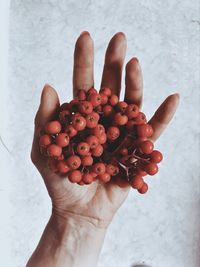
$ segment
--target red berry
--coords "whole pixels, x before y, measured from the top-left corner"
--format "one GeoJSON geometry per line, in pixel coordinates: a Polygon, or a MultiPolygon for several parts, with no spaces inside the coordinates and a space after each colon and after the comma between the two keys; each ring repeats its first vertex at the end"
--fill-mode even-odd
{"type": "Polygon", "coordinates": [[[139,108],[138,106],[134,104],[131,104],[127,106],[125,113],[128,117],[130,119],[136,118],[138,116],[139,112],[139,108]]]}
{"type": "Polygon", "coordinates": [[[153,151],[154,145],[150,140],[145,140],[147,141],[142,142],[139,146],[140,151],[145,154],[149,154],[153,151]]]}
{"type": "Polygon", "coordinates": [[[103,93],[100,92],[101,100],[101,105],[105,105],[108,101],[108,96],[103,93]]]}
{"type": "Polygon", "coordinates": [[[66,162],[67,161],[61,160],[63,161],[58,161],[57,166],[58,171],[61,173],[65,173],[69,172],[70,169],[66,162]]]}
{"type": "Polygon", "coordinates": [[[77,96],[78,94],[78,99],[82,101],[86,99],[86,91],[82,89],[79,90],[77,96]]]}
{"type": "Polygon", "coordinates": [[[87,92],[88,97],[90,94],[97,93],[97,90],[94,88],[90,88],[87,92]]]}
{"type": "Polygon", "coordinates": [[[110,174],[106,173],[102,174],[101,174],[97,176],[97,179],[105,183],[109,182],[111,178],[110,174]]]}
{"type": "Polygon", "coordinates": [[[88,101],[84,101],[79,103],[79,108],[78,106],[79,112],[81,112],[83,114],[89,114],[93,111],[93,107],[91,103],[88,101]]]}
{"type": "Polygon", "coordinates": [[[107,135],[104,133],[103,133],[99,136],[98,137],[99,143],[101,144],[105,144],[107,139],[107,135]]]}
{"type": "Polygon", "coordinates": [[[153,130],[151,125],[149,124],[141,124],[143,125],[138,125],[137,128],[137,133],[139,137],[151,137],[153,133],[153,130]]]}
{"type": "Polygon", "coordinates": [[[78,170],[72,170],[74,171],[70,171],[68,175],[68,180],[69,178],[70,182],[75,183],[79,183],[81,181],[82,177],[82,175],[80,171],[78,170]]]}
{"type": "Polygon", "coordinates": [[[122,156],[127,156],[128,154],[128,149],[126,148],[121,148],[120,151],[119,151],[122,156]]]}
{"type": "Polygon", "coordinates": [[[139,193],[144,194],[148,191],[148,187],[147,183],[144,182],[143,186],[139,189],[138,190],[139,193]]]}
{"type": "Polygon", "coordinates": [[[71,156],[67,159],[67,163],[71,170],[72,169],[77,169],[79,168],[81,164],[81,160],[80,157],[76,156],[77,155],[73,155],[71,156]]]}
{"type": "Polygon", "coordinates": [[[157,173],[158,172],[158,168],[157,164],[153,163],[149,163],[145,166],[145,170],[149,175],[153,175],[157,173]]]}
{"type": "Polygon", "coordinates": [[[86,184],[91,184],[94,180],[93,176],[89,173],[84,173],[82,177],[82,181],[86,184]]]}
{"type": "Polygon", "coordinates": [[[87,137],[86,140],[86,141],[89,145],[91,149],[95,148],[99,143],[99,141],[97,137],[93,135],[91,135],[87,137]]]}
{"type": "Polygon", "coordinates": [[[128,105],[126,102],[122,101],[121,101],[117,104],[117,108],[120,112],[124,113],[128,105]]]}
{"type": "Polygon", "coordinates": [[[113,106],[117,105],[117,104],[119,101],[119,99],[117,95],[113,94],[113,96],[112,94],[109,100],[109,103],[113,106]]]}
{"type": "Polygon", "coordinates": [[[110,88],[106,87],[105,87],[101,89],[100,92],[108,96],[108,97],[111,96],[112,93],[110,88]]]}
{"type": "Polygon", "coordinates": [[[79,105],[79,101],[78,98],[76,98],[70,101],[70,110],[73,112],[77,111],[79,105]]]}
{"type": "Polygon", "coordinates": [[[114,123],[117,125],[121,125],[119,126],[125,125],[128,121],[128,117],[125,115],[123,115],[119,112],[115,114],[114,117],[114,123]]]}
{"type": "Polygon", "coordinates": [[[71,125],[67,125],[64,130],[65,134],[66,132],[70,138],[71,138],[77,135],[77,130],[71,125]]]}
{"type": "Polygon", "coordinates": [[[69,123],[71,114],[72,113],[68,110],[64,110],[59,113],[59,118],[60,122],[64,125],[67,123],[69,123]]]}
{"type": "Polygon", "coordinates": [[[145,123],[147,122],[145,114],[141,112],[140,111],[138,115],[135,119],[134,118],[135,124],[139,125],[143,124],[147,124],[145,123]]]}
{"type": "Polygon", "coordinates": [[[137,169],[136,172],[137,175],[142,176],[142,177],[147,175],[147,172],[143,170],[139,169],[137,169]]]}
{"type": "Polygon", "coordinates": [[[105,129],[103,125],[99,124],[94,128],[92,129],[91,133],[96,136],[98,137],[103,133],[105,133],[105,129]]]}
{"type": "Polygon", "coordinates": [[[84,142],[80,142],[77,146],[77,150],[78,154],[83,156],[87,155],[90,149],[90,147],[88,143],[84,142]]]}
{"type": "Polygon", "coordinates": [[[130,183],[131,187],[135,189],[139,189],[142,188],[142,187],[144,183],[144,181],[142,177],[137,175],[136,175],[133,177],[132,178],[129,183],[130,183]]]}
{"type": "Polygon", "coordinates": [[[72,120],[72,126],[78,131],[84,130],[86,126],[86,121],[84,117],[82,116],[74,116],[72,120]]]}
{"type": "Polygon", "coordinates": [[[59,111],[60,112],[62,112],[64,110],[70,110],[70,103],[64,103],[60,106],[59,111]]]}
{"type": "Polygon", "coordinates": [[[93,107],[96,107],[100,105],[101,103],[101,95],[97,93],[93,93],[89,95],[88,98],[88,99],[91,103],[93,107]]]}
{"type": "Polygon", "coordinates": [[[126,125],[127,128],[129,132],[133,131],[134,127],[136,124],[134,120],[129,120],[126,125]]]}
{"type": "Polygon", "coordinates": [[[98,175],[104,174],[106,170],[105,164],[103,163],[98,162],[100,163],[95,163],[92,168],[93,172],[94,172],[98,175]]]}
{"type": "Polygon", "coordinates": [[[41,136],[40,135],[39,143],[40,147],[46,147],[51,144],[52,140],[51,141],[51,136],[50,136],[46,134],[41,136]]]}
{"type": "Polygon", "coordinates": [[[94,112],[91,112],[93,113],[87,115],[86,118],[86,126],[89,128],[95,128],[98,124],[99,117],[98,113],[94,112]]]}
{"type": "Polygon", "coordinates": [[[55,144],[52,144],[48,146],[47,150],[47,154],[51,157],[59,157],[62,153],[62,148],[59,146],[55,144]]]}
{"type": "Polygon", "coordinates": [[[154,150],[150,155],[151,162],[156,163],[158,163],[162,161],[163,157],[162,153],[160,151],[156,150],[154,150]]]}
{"type": "Polygon", "coordinates": [[[69,138],[68,134],[64,133],[59,133],[61,134],[57,135],[55,141],[57,145],[61,147],[65,147],[68,146],[69,142],[69,138]]]}
{"type": "Polygon", "coordinates": [[[109,117],[109,116],[113,115],[114,111],[113,107],[110,105],[105,105],[103,108],[103,114],[105,117],[109,117]]]}
{"type": "Polygon", "coordinates": [[[96,147],[91,150],[93,156],[98,157],[100,157],[103,153],[103,146],[99,144],[99,145],[96,146],[96,147]]]}
{"type": "Polygon", "coordinates": [[[116,175],[117,174],[116,171],[116,166],[115,166],[111,164],[107,164],[106,167],[106,172],[112,176],[116,175]]]}
{"type": "Polygon", "coordinates": [[[112,126],[108,128],[107,133],[107,138],[112,141],[116,140],[119,136],[120,135],[120,131],[118,127],[112,126]]]}
{"type": "Polygon", "coordinates": [[[91,166],[93,163],[93,158],[90,156],[83,156],[81,160],[83,166],[91,166]]]}
{"type": "Polygon", "coordinates": [[[45,127],[45,132],[49,134],[56,134],[60,133],[61,129],[61,125],[59,121],[50,121],[52,122],[48,122],[45,127]]]}

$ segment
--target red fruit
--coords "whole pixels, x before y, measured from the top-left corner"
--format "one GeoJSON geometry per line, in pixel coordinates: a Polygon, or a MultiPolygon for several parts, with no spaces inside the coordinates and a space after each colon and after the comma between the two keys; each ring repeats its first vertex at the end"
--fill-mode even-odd
{"type": "Polygon", "coordinates": [[[80,102],[79,105],[78,109],[80,113],[85,114],[89,114],[93,111],[93,107],[91,103],[88,101],[82,101],[84,102],[80,102]]]}
{"type": "Polygon", "coordinates": [[[136,124],[134,120],[129,120],[126,125],[127,128],[129,132],[133,131],[134,127],[136,124]]]}
{"type": "Polygon", "coordinates": [[[98,113],[94,112],[91,112],[93,113],[87,115],[86,118],[86,126],[89,128],[95,128],[98,124],[99,117],[98,113]]]}
{"type": "Polygon", "coordinates": [[[109,117],[109,116],[113,115],[114,111],[113,107],[110,105],[105,105],[103,108],[103,114],[105,117],[109,117]]]}
{"type": "Polygon", "coordinates": [[[93,93],[89,95],[88,98],[88,99],[91,103],[93,107],[96,107],[100,105],[101,103],[101,95],[97,93],[93,93]]]}
{"type": "Polygon", "coordinates": [[[148,191],[148,187],[147,183],[144,182],[143,186],[138,190],[139,193],[144,194],[148,191]]]}
{"type": "Polygon", "coordinates": [[[119,101],[119,99],[117,95],[113,94],[113,96],[112,94],[109,100],[109,103],[113,106],[117,105],[117,104],[119,101]]]}
{"type": "Polygon", "coordinates": [[[69,178],[70,182],[75,183],[79,183],[81,181],[82,177],[82,175],[80,171],[78,170],[72,170],[74,171],[70,171],[68,175],[68,180],[69,178]]]}
{"type": "Polygon", "coordinates": [[[142,177],[147,175],[147,172],[143,170],[139,169],[137,169],[136,172],[137,175],[142,176],[142,177]]]}
{"type": "Polygon", "coordinates": [[[61,160],[63,161],[58,161],[57,166],[58,171],[61,173],[65,173],[69,172],[70,169],[66,162],[67,161],[61,160]]]}
{"type": "Polygon", "coordinates": [[[139,189],[142,188],[142,187],[144,183],[144,181],[142,177],[137,175],[136,175],[133,177],[132,178],[129,183],[130,183],[131,187],[135,189],[139,189]]]}
{"type": "Polygon", "coordinates": [[[103,133],[105,133],[105,129],[103,125],[99,124],[94,128],[92,129],[91,133],[96,136],[98,137],[103,133]]]}
{"type": "Polygon", "coordinates": [[[96,180],[97,175],[96,172],[92,171],[88,172],[92,175],[94,180],[96,180]]]}
{"type": "Polygon", "coordinates": [[[138,115],[135,119],[134,118],[135,124],[139,125],[143,124],[147,124],[145,123],[147,122],[145,114],[141,112],[140,111],[138,115]]]}
{"type": "Polygon", "coordinates": [[[70,120],[71,112],[68,110],[64,110],[60,112],[59,115],[59,119],[62,124],[65,124],[70,122],[70,120]]]}
{"type": "Polygon", "coordinates": [[[117,104],[117,108],[120,112],[124,113],[128,105],[126,102],[122,101],[121,101],[117,104]]]}
{"type": "Polygon", "coordinates": [[[62,153],[62,148],[59,146],[55,144],[52,144],[48,146],[47,150],[47,154],[51,157],[59,157],[62,153]]]}
{"type": "Polygon", "coordinates": [[[104,174],[106,170],[105,164],[103,163],[98,162],[100,163],[95,163],[92,168],[93,172],[94,172],[98,175],[104,174]]]}
{"type": "Polygon", "coordinates": [[[81,164],[81,160],[80,157],[76,156],[77,155],[73,155],[71,156],[67,159],[67,163],[71,170],[72,169],[77,169],[79,168],[81,164]]]}
{"type": "Polygon", "coordinates": [[[137,133],[139,137],[151,137],[153,133],[153,129],[151,125],[149,124],[141,124],[143,125],[138,125],[137,128],[137,133]]]}
{"type": "Polygon", "coordinates": [[[56,134],[60,133],[61,129],[61,125],[59,121],[50,121],[52,122],[48,122],[45,127],[45,132],[49,134],[56,134]]]}
{"type": "Polygon", "coordinates": [[[82,101],[86,99],[86,91],[82,89],[79,90],[77,96],[78,94],[78,99],[82,101]]]}
{"type": "Polygon", "coordinates": [[[70,103],[64,103],[60,106],[59,111],[62,112],[64,110],[70,110],[71,106],[70,107],[70,103]]]}
{"type": "Polygon", "coordinates": [[[96,147],[97,147],[98,143],[99,145],[99,140],[96,136],[92,135],[91,135],[87,137],[86,140],[86,141],[90,147],[92,149],[96,147]]]}
{"type": "Polygon", "coordinates": [[[46,147],[51,144],[52,140],[51,141],[51,136],[50,136],[46,134],[41,136],[40,135],[39,143],[40,147],[46,147]]]}
{"type": "Polygon", "coordinates": [[[153,151],[154,145],[151,141],[147,140],[143,142],[139,145],[139,147],[140,151],[145,154],[149,154],[153,151]]]}
{"type": "Polygon", "coordinates": [[[77,130],[71,125],[67,125],[64,130],[65,134],[66,132],[70,138],[71,138],[77,135],[77,130]]]}
{"type": "Polygon", "coordinates": [[[160,151],[156,150],[154,150],[150,155],[151,162],[156,163],[158,163],[162,161],[163,157],[162,153],[160,151]]]}
{"type": "Polygon", "coordinates": [[[120,133],[120,131],[118,127],[112,126],[108,128],[107,133],[107,137],[110,141],[114,141],[115,140],[119,137],[120,133]]]}
{"type": "Polygon", "coordinates": [[[79,103],[79,102],[78,98],[76,98],[70,101],[70,110],[73,112],[77,111],[79,103]]]}
{"type": "Polygon", "coordinates": [[[76,117],[77,116],[73,117],[72,122],[72,126],[78,131],[84,130],[86,126],[86,121],[84,117],[82,116],[78,116],[76,117]]]}
{"type": "Polygon", "coordinates": [[[103,93],[100,92],[101,100],[101,105],[105,105],[108,101],[108,96],[103,93]]]}
{"type": "Polygon", "coordinates": [[[136,118],[138,116],[139,112],[139,108],[138,106],[134,104],[131,104],[127,106],[125,113],[128,117],[130,119],[136,118]]]}
{"type": "Polygon", "coordinates": [[[104,133],[102,133],[98,138],[100,144],[105,144],[107,139],[107,135],[104,133]]]}
{"type": "Polygon", "coordinates": [[[96,146],[96,147],[91,150],[93,156],[98,157],[100,157],[103,153],[103,146],[99,144],[99,145],[96,146]]]}
{"type": "Polygon", "coordinates": [[[121,125],[119,126],[125,125],[128,121],[128,117],[125,115],[123,115],[119,112],[115,114],[114,117],[114,123],[117,125],[121,125]]]}
{"type": "Polygon", "coordinates": [[[94,88],[90,88],[87,92],[88,97],[90,94],[97,93],[97,90],[94,88]]]}
{"type": "Polygon", "coordinates": [[[105,87],[101,89],[100,92],[108,96],[108,97],[111,96],[112,93],[110,88],[106,87],[105,87]]]}
{"type": "Polygon", "coordinates": [[[57,135],[55,141],[57,145],[61,147],[65,147],[68,146],[69,142],[69,138],[68,134],[64,133],[59,133],[61,134],[57,135]]]}
{"type": "Polygon", "coordinates": [[[105,183],[109,182],[111,178],[110,174],[106,173],[100,175],[99,176],[98,174],[97,179],[105,183]]]}
{"type": "Polygon", "coordinates": [[[157,164],[153,163],[149,163],[145,166],[145,170],[149,175],[153,175],[157,173],[158,172],[158,168],[157,164]]]}
{"type": "Polygon", "coordinates": [[[81,181],[76,184],[78,184],[82,186],[86,184],[81,180],[81,181]]]}
{"type": "Polygon", "coordinates": [[[106,167],[106,172],[112,176],[116,175],[117,174],[116,171],[116,166],[115,166],[111,164],[107,164],[106,167]]]}
{"type": "Polygon", "coordinates": [[[90,147],[88,143],[84,142],[80,142],[77,146],[77,151],[79,155],[83,156],[87,155],[90,149],[90,147]]]}
{"type": "Polygon", "coordinates": [[[62,154],[58,157],[55,158],[59,161],[61,160],[64,160],[64,155],[62,154]]]}
{"type": "Polygon", "coordinates": [[[122,156],[127,156],[128,154],[128,149],[126,148],[121,148],[119,152],[122,156]]]}
{"type": "Polygon", "coordinates": [[[89,173],[84,173],[82,176],[82,181],[86,184],[91,184],[94,180],[93,176],[89,173]]]}
{"type": "Polygon", "coordinates": [[[93,158],[90,156],[83,156],[81,160],[82,165],[85,166],[91,166],[93,163],[93,158]]]}

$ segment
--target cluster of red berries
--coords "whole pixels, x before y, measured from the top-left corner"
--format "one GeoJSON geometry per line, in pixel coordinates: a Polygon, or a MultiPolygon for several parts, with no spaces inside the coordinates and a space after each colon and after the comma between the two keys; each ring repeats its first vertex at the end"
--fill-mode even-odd
{"type": "Polygon", "coordinates": [[[162,160],[162,153],[154,149],[154,145],[149,139],[153,133],[151,125],[147,123],[145,114],[140,111],[138,106],[134,104],[129,104],[123,101],[119,101],[118,96],[112,93],[110,88],[102,88],[99,93],[93,87],[89,91],[79,90],[77,97],[70,102],[61,105],[59,111],[54,120],[47,123],[41,132],[39,140],[39,144],[41,153],[48,157],[48,166],[55,172],[61,175],[67,176],[72,183],[77,183],[81,185],[89,184],[96,180],[106,183],[113,179],[121,178],[129,182],[132,187],[142,194],[148,190],[148,185],[144,181],[143,177],[148,174],[153,175],[158,172],[158,168],[157,164],[162,160]]]}

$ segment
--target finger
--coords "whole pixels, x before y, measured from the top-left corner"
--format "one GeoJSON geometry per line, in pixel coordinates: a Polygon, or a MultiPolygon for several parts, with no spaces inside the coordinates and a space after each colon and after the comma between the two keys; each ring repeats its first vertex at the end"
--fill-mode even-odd
{"type": "Polygon", "coordinates": [[[106,53],[105,58],[105,60],[103,72],[101,84],[101,88],[103,87],[107,87],[111,88],[113,93],[118,95],[119,97],[121,86],[121,82],[122,70],[125,56],[126,52],[126,38],[124,34],[125,33],[118,32],[120,33],[115,34],[109,43],[106,53]]]}
{"type": "Polygon", "coordinates": [[[75,47],[74,55],[74,59],[73,80],[73,92],[75,97],[79,89],[83,89],[87,91],[89,89],[94,85],[93,71],[94,57],[94,50],[93,41],[90,36],[91,35],[87,32],[83,32],[79,37],[77,40],[75,47]]]}
{"type": "Polygon", "coordinates": [[[142,71],[139,62],[137,58],[133,58],[127,63],[126,67],[125,86],[125,101],[129,103],[133,103],[139,106],[140,107],[141,106],[143,91],[143,84],[142,71]]]}
{"type": "Polygon", "coordinates": [[[173,117],[175,113],[179,103],[179,94],[174,94],[169,96],[165,99],[165,100],[160,106],[155,113],[149,122],[151,125],[154,131],[153,135],[151,138],[152,141],[154,141],[159,138],[159,137],[165,129],[173,117]]]}
{"type": "Polygon", "coordinates": [[[42,92],[41,97],[40,105],[35,118],[35,124],[36,128],[40,127],[40,128],[44,126],[47,122],[51,120],[55,114],[59,106],[59,99],[56,91],[51,86],[47,84],[48,85],[45,85],[42,92]]]}

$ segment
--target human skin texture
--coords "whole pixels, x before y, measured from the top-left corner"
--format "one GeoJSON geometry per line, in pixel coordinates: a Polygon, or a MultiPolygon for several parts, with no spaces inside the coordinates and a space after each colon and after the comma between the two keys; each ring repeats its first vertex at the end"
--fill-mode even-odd
{"type": "MultiPolygon", "coordinates": [[[[42,176],[52,202],[52,215],[45,229],[38,245],[28,262],[26,267],[62,267],[66,266],[75,267],[95,267],[97,263],[99,255],[107,228],[116,212],[125,200],[128,195],[130,189],[130,185],[121,179],[104,184],[97,181],[87,186],[81,186],[69,182],[67,178],[61,177],[50,170],[47,166],[47,161],[40,153],[38,143],[38,137],[40,130],[47,122],[51,120],[56,113],[60,105],[57,93],[50,85],[45,85],[41,95],[41,101],[35,119],[35,130],[31,155],[32,161],[42,176]]],[[[93,40],[88,32],[83,32],[78,38],[76,42],[74,54],[73,85],[73,92],[75,97],[79,89],[89,90],[94,84],[93,64],[94,62],[94,51],[93,40]]],[[[120,95],[122,72],[126,50],[126,38],[124,33],[120,32],[113,36],[108,45],[106,52],[101,84],[100,88],[105,87],[111,88],[113,93],[120,95]]],[[[133,57],[127,63],[125,69],[125,101],[129,103],[133,103],[141,107],[143,91],[143,83],[141,67],[137,58],[133,57]]],[[[171,120],[175,112],[179,102],[179,94],[172,94],[166,98],[164,102],[160,105],[149,122],[154,130],[151,140],[154,142],[159,138],[171,120]]]]}

